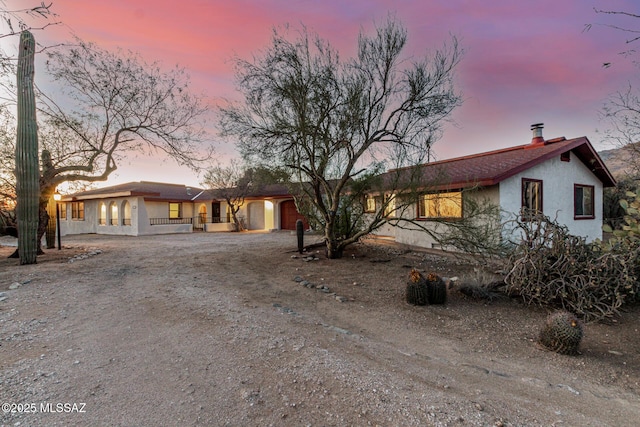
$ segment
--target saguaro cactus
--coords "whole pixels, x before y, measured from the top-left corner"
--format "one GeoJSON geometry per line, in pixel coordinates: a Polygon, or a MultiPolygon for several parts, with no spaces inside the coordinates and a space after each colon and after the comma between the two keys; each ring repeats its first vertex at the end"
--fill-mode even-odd
{"type": "Polygon", "coordinates": [[[18,230],[18,251],[21,264],[36,264],[37,250],[37,232],[39,217],[39,173],[38,144],[36,112],[34,89],[34,69],[35,39],[29,31],[23,31],[20,37],[18,66],[17,71],[17,135],[15,155],[16,165],[16,184],[17,202],[16,211],[18,230]]]}

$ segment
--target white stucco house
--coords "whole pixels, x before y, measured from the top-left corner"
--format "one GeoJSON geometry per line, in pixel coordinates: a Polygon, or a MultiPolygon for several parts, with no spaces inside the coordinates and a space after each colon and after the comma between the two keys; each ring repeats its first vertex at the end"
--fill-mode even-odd
{"type": "MultiPolygon", "coordinates": [[[[529,144],[421,165],[420,173],[424,182],[432,183],[419,196],[416,204],[400,214],[424,226],[443,227],[433,220],[441,218],[454,219],[465,216],[464,192],[468,191],[469,197],[487,200],[500,208],[503,221],[529,211],[538,211],[568,228],[570,234],[584,237],[588,242],[602,237],[603,213],[603,188],[615,186],[615,180],[586,137],[567,139],[563,137],[546,140],[542,137],[542,124],[532,125],[533,137],[529,144]]],[[[420,231],[419,227],[408,225],[402,228],[385,225],[375,233],[392,238],[400,243],[430,248],[439,247],[438,243],[426,233],[420,231]]],[[[503,226],[502,237],[510,240],[513,230],[503,226]]]]}
{"type": "MultiPolygon", "coordinates": [[[[425,164],[411,170],[418,173],[424,186],[415,202],[402,212],[390,210],[390,215],[399,215],[425,227],[443,227],[436,219],[454,220],[465,216],[465,201],[470,197],[488,201],[500,208],[504,218],[514,217],[525,211],[538,211],[566,226],[571,234],[585,237],[588,242],[602,237],[603,211],[603,188],[615,186],[615,180],[586,137],[567,139],[563,137],[546,140],[542,137],[542,124],[532,126],[533,138],[529,143],[499,150],[425,164]]],[[[142,181],[82,192],[64,197],[61,204],[61,235],[88,233],[132,235],[225,231],[233,230],[226,203],[215,191],[184,186],[142,181]]],[[[247,230],[294,230],[296,219],[302,219],[286,186],[270,184],[248,196],[239,214],[247,230]]],[[[439,248],[438,243],[418,227],[405,224],[402,228],[386,224],[375,232],[401,243],[429,248],[439,248]]],[[[403,196],[387,192],[370,195],[363,203],[373,211],[383,199],[403,196]]],[[[509,239],[512,231],[505,227],[501,231],[503,237],[509,239]]],[[[388,171],[387,176],[398,175],[402,170],[388,171]]]]}
{"type": "MultiPolygon", "coordinates": [[[[63,197],[59,203],[61,222],[61,235],[93,233],[97,234],[128,235],[133,236],[159,234],[225,231],[234,230],[226,202],[222,199],[216,198],[214,190],[205,190],[178,184],[172,184],[142,181],[129,183],[87,191],[63,197]]],[[[301,217],[296,210],[292,195],[288,194],[287,187],[280,185],[270,185],[262,188],[246,199],[238,214],[242,219],[247,230],[266,230],[295,229],[295,221],[301,217]]]]}

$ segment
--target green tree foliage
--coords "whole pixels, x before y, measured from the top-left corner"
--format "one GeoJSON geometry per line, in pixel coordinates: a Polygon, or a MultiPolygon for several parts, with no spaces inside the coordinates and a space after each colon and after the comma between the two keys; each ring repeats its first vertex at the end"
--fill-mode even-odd
{"type": "Polygon", "coordinates": [[[620,229],[624,223],[625,210],[620,202],[628,197],[628,194],[634,194],[639,188],[640,177],[636,176],[626,176],[618,179],[615,187],[604,189],[603,211],[604,223],[608,230],[620,229]]]}
{"type": "Polygon", "coordinates": [[[615,238],[609,243],[612,245],[623,245],[632,247],[640,244],[640,188],[636,187],[635,191],[625,191],[625,197],[619,199],[619,203],[620,207],[624,213],[622,220],[618,227],[614,229],[611,225],[607,224],[603,225],[603,231],[613,234],[615,238]]]}
{"type": "MultiPolygon", "coordinates": [[[[418,174],[397,174],[383,182],[375,177],[382,171],[417,165],[428,160],[431,147],[440,135],[442,125],[462,99],[453,86],[454,70],[462,55],[456,40],[430,57],[410,57],[403,53],[408,35],[401,24],[391,18],[371,36],[360,33],[356,57],[343,61],[327,41],[303,29],[296,38],[290,38],[286,31],[274,30],[271,46],[251,60],[235,60],[238,88],[244,96],[244,102],[223,107],[221,125],[223,134],[237,138],[242,155],[248,159],[269,160],[271,164],[286,167],[297,186],[296,203],[310,221],[323,230],[328,258],[340,257],[345,247],[384,224],[388,215],[389,203],[381,203],[376,212],[365,220],[362,207],[364,193],[408,194],[416,191],[418,174]]],[[[416,202],[415,196],[397,197],[392,210],[399,212],[416,202]]]]}

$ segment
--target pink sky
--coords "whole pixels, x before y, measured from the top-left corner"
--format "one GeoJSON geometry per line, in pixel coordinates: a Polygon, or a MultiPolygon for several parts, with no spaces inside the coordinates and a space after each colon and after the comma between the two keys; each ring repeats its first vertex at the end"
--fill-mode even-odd
{"type": "MultiPolygon", "coordinates": [[[[417,56],[438,48],[453,35],[458,37],[466,53],[457,71],[457,81],[466,101],[452,116],[457,125],[447,127],[443,138],[435,146],[436,156],[441,159],[527,143],[531,139],[530,124],[545,122],[545,138],[587,136],[597,149],[606,149],[600,131],[607,126],[599,119],[599,112],[607,96],[634,81],[639,71],[617,53],[625,49],[625,34],[600,25],[584,33],[584,24],[611,23],[638,27],[638,20],[626,21],[595,13],[594,9],[624,10],[638,13],[636,0],[496,0],[481,2],[466,0],[303,0],[272,0],[258,1],[236,0],[185,0],[177,1],[137,0],[53,0],[53,9],[65,25],[37,34],[41,40],[66,38],[72,32],[105,48],[137,51],[149,62],[159,60],[168,67],[178,64],[190,71],[196,92],[205,91],[215,104],[222,98],[240,99],[233,86],[233,73],[230,58],[236,54],[245,58],[268,45],[272,27],[287,23],[297,27],[303,24],[331,42],[345,58],[353,53],[360,29],[371,30],[391,12],[408,28],[410,52],[417,56]]],[[[170,160],[161,163],[155,158],[140,156],[123,163],[105,185],[142,180],[182,183],[198,187],[200,179],[188,169],[179,167],[170,160]]],[[[236,154],[232,142],[219,142],[216,147],[223,161],[236,154]]],[[[220,141],[213,128],[212,139],[220,141]]]]}

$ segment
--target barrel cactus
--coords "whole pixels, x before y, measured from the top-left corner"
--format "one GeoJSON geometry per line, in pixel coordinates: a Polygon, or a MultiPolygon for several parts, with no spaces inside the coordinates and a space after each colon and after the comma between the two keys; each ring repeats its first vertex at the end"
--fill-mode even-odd
{"type": "Polygon", "coordinates": [[[38,142],[35,99],[34,90],[34,67],[35,41],[33,35],[28,31],[23,31],[20,38],[17,74],[17,133],[15,153],[16,173],[16,189],[17,201],[16,212],[18,228],[18,251],[21,264],[35,264],[39,246],[37,240],[37,232],[39,220],[39,198],[40,194],[39,181],[40,175],[38,153],[38,142]]]}
{"type": "Polygon", "coordinates": [[[545,323],[540,333],[538,342],[547,349],[562,354],[573,355],[578,354],[578,350],[583,334],[583,330],[582,325],[576,316],[565,310],[561,310],[550,314],[547,318],[545,323]]]}
{"type": "Polygon", "coordinates": [[[410,273],[406,291],[406,298],[408,303],[414,305],[427,305],[427,287],[426,280],[422,274],[416,269],[412,269],[410,273]]]}
{"type": "Polygon", "coordinates": [[[426,280],[427,290],[427,297],[429,304],[445,304],[447,299],[447,288],[446,284],[442,278],[438,275],[434,273],[429,273],[426,280]]]}

